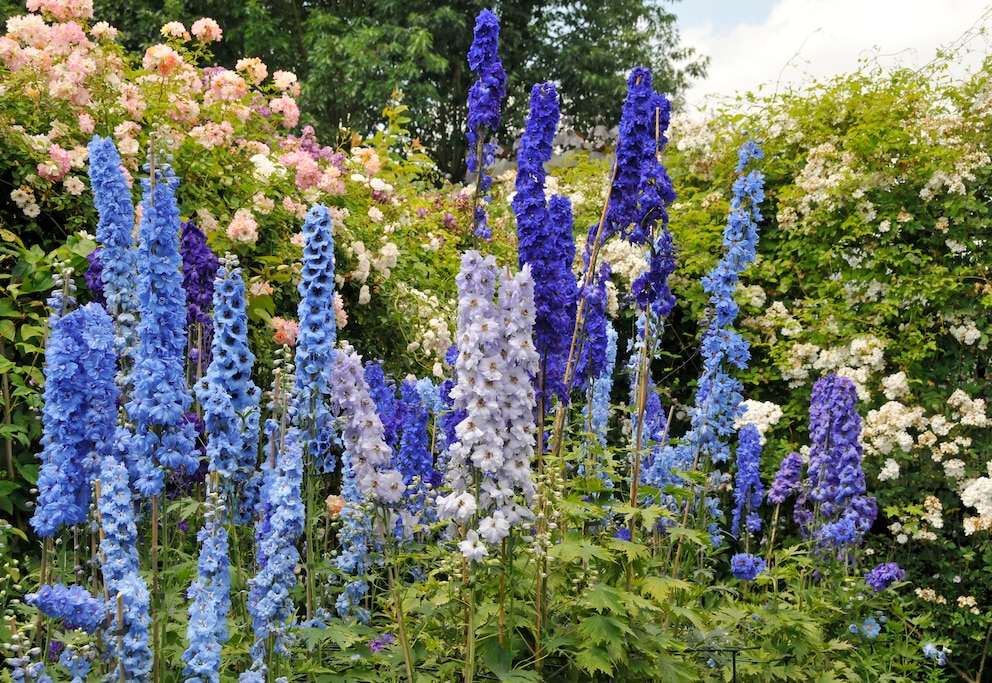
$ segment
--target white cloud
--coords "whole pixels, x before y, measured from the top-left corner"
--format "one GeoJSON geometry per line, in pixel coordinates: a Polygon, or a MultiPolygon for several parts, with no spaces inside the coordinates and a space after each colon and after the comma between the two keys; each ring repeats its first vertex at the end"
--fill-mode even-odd
{"type": "Polygon", "coordinates": [[[711,22],[681,27],[682,43],[711,58],[708,78],[694,85],[685,95],[689,108],[700,108],[709,94],[731,98],[736,92],[757,91],[768,93],[796,88],[813,80],[856,71],[861,59],[885,66],[919,67],[933,60],[938,49],[959,42],[968,34],[974,38],[967,42],[968,53],[961,59],[960,76],[966,69],[975,70],[989,51],[988,38],[968,33],[975,27],[992,27],[992,15],[985,0],[779,0],[760,24],[741,23],[724,31],[715,30],[711,22]]]}

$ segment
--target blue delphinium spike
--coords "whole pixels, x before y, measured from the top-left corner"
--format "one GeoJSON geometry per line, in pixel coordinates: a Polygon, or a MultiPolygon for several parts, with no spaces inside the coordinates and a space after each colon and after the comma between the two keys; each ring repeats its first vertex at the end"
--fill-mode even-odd
{"type": "Polygon", "coordinates": [[[760,531],[761,524],[760,517],[756,516],[756,510],[760,505],[764,496],[764,487],[760,478],[760,466],[761,450],[760,435],[754,424],[747,424],[738,433],[739,441],[737,451],[737,470],[734,491],[735,506],[733,511],[731,533],[735,537],[739,536],[740,522],[744,518],[748,533],[760,531]]]}
{"type": "Polygon", "coordinates": [[[46,349],[46,356],[41,464],[37,485],[39,491],[37,504],[31,523],[40,537],[52,536],[60,526],[87,522],[93,480],[98,476],[100,459],[113,448],[120,390],[115,382],[116,362],[112,320],[97,303],[90,303],[59,319],[53,324],[46,349]]]}
{"type": "Polygon", "coordinates": [[[134,238],[135,212],[130,189],[121,164],[121,159],[112,139],[95,136],[89,146],[89,172],[94,201],[99,217],[96,234],[97,241],[101,246],[100,259],[103,294],[107,310],[115,322],[116,347],[121,359],[123,377],[132,362],[131,357],[137,346],[136,326],[139,313],[138,295],[134,285],[138,278],[138,255],[134,238]]]}
{"type": "Polygon", "coordinates": [[[186,323],[190,363],[202,372],[210,364],[213,335],[213,320],[211,314],[214,292],[214,280],[219,264],[218,258],[209,247],[205,236],[193,222],[184,222],[181,229],[180,252],[182,258],[183,286],[186,293],[187,307],[187,319],[186,323]]]}
{"type": "Polygon", "coordinates": [[[134,388],[132,398],[126,405],[129,417],[135,422],[135,432],[129,469],[141,495],[156,496],[163,489],[165,470],[192,472],[199,467],[194,440],[194,426],[184,416],[192,404],[192,396],[185,375],[186,341],[186,298],[182,283],[182,261],[179,251],[179,213],[175,195],[178,179],[167,164],[151,170],[153,177],[142,179],[144,193],[139,231],[139,263],[138,292],[140,319],[137,330],[139,341],[133,372],[134,388]]]}

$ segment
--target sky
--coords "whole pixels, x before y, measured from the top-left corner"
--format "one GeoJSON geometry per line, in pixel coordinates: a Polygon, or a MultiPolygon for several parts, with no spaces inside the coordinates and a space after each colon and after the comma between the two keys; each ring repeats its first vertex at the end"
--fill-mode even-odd
{"type": "Polygon", "coordinates": [[[992,54],[992,0],[680,0],[669,7],[678,17],[682,45],[696,48],[698,53],[711,57],[708,78],[692,85],[685,97],[689,110],[703,109],[712,97],[733,97],[736,92],[756,91],[765,94],[858,70],[860,60],[876,61],[885,67],[921,67],[934,59],[938,49],[966,42],[966,52],[953,72],[960,76],[979,67],[985,55],[992,54]],[[972,30],[985,26],[988,36],[975,35],[972,30]]]}

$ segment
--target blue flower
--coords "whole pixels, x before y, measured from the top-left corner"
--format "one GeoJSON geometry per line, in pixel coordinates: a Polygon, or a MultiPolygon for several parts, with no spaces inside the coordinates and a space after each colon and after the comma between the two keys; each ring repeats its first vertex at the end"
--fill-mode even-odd
{"type": "MultiPolygon", "coordinates": [[[[760,435],[754,424],[747,424],[739,431],[739,443],[737,451],[737,473],[734,491],[735,507],[733,512],[731,534],[738,537],[740,521],[743,514],[749,521],[754,511],[761,504],[764,494],[764,487],[760,478],[760,466],[761,452],[760,435]]],[[[756,524],[751,521],[748,525],[748,531],[760,531],[760,516],[756,524]],[[757,529],[750,528],[757,525],[757,529]]]]}
{"type": "Polygon", "coordinates": [[[213,683],[218,683],[221,658],[221,645],[228,639],[227,616],[231,608],[230,589],[230,567],[227,531],[223,524],[223,505],[215,491],[208,491],[205,507],[205,523],[198,535],[200,546],[197,577],[187,594],[191,601],[188,609],[187,640],[189,644],[181,659],[186,665],[183,672],[187,679],[213,683]]]}
{"type": "Polygon", "coordinates": [[[742,580],[749,581],[753,580],[757,575],[765,571],[766,567],[766,563],[762,558],[746,553],[739,553],[732,556],[730,561],[732,574],[737,578],[742,580]]]}
{"type": "Polygon", "coordinates": [[[773,482],[772,487],[767,496],[770,501],[776,504],[784,503],[790,495],[798,491],[802,470],[802,458],[798,452],[794,451],[787,456],[783,460],[773,482]]]}
{"type": "Polygon", "coordinates": [[[134,238],[135,213],[130,190],[119,154],[112,139],[95,136],[89,145],[89,173],[95,204],[99,218],[95,237],[102,246],[100,254],[102,292],[106,307],[115,324],[116,348],[121,357],[124,376],[131,363],[131,356],[137,345],[136,326],[139,313],[138,294],[133,284],[138,280],[138,255],[134,238]]]}
{"type": "Polygon", "coordinates": [[[935,660],[937,665],[943,667],[946,663],[946,652],[943,648],[938,650],[936,646],[931,641],[922,646],[922,653],[929,659],[935,660]]]}
{"type": "Polygon", "coordinates": [[[25,602],[52,618],[60,618],[66,630],[79,629],[91,634],[99,628],[105,626],[107,614],[106,600],[94,598],[88,590],[79,585],[67,586],[61,584],[49,585],[41,585],[37,592],[25,594],[25,602]]]}
{"type": "Polygon", "coordinates": [[[120,392],[115,382],[116,360],[112,320],[97,303],[90,303],[54,321],[46,349],[45,377],[41,463],[37,485],[39,491],[37,504],[30,523],[41,537],[51,536],[61,527],[87,522],[93,480],[98,476],[100,459],[112,450],[116,435],[117,407],[120,392]]]}
{"type": "Polygon", "coordinates": [[[134,388],[132,397],[126,406],[129,417],[135,422],[135,433],[141,437],[134,440],[129,467],[142,495],[153,496],[161,492],[164,482],[164,469],[192,471],[198,469],[193,425],[184,418],[193,401],[185,375],[186,337],[186,298],[181,275],[182,260],[178,250],[180,221],[175,196],[178,180],[170,167],[166,165],[155,170],[156,179],[142,179],[144,193],[139,231],[139,272],[137,288],[141,320],[137,329],[139,340],[133,373],[134,388]]]}
{"type": "Polygon", "coordinates": [[[880,626],[877,620],[873,617],[867,617],[861,626],[861,632],[864,637],[868,639],[875,639],[880,633],[880,626]]]}
{"type": "MultiPolygon", "coordinates": [[[[297,401],[299,408],[296,421],[309,440],[315,439],[324,427],[328,418],[329,370],[334,354],[334,345],[337,333],[334,312],[334,247],[330,214],[324,205],[315,205],[309,212],[302,228],[305,244],[303,251],[301,280],[297,288],[301,298],[298,307],[298,329],[295,360],[297,401]]],[[[325,471],[332,471],[335,463],[327,451],[310,453],[325,471]]]]}

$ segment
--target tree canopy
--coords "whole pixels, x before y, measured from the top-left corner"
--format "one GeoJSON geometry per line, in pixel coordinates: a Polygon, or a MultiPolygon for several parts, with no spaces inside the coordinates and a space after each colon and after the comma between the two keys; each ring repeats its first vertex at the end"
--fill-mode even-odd
{"type": "Polygon", "coordinates": [[[628,71],[638,65],[651,67],[656,88],[676,98],[690,80],[705,76],[707,59],[680,45],[676,17],[666,6],[669,0],[611,0],[605,2],[550,0],[520,0],[496,2],[461,0],[440,4],[427,0],[306,0],[247,0],[243,3],[190,0],[144,1],[96,0],[97,16],[113,16],[127,47],[138,51],[160,40],[159,27],[168,20],[191,22],[204,15],[216,19],[225,30],[225,40],[214,49],[218,64],[231,67],[240,57],[258,56],[273,69],[293,70],[302,81],[304,121],[313,125],[324,139],[332,139],[340,128],[368,134],[381,120],[381,112],[395,91],[402,93],[412,118],[408,130],[428,148],[442,171],[457,176],[464,172],[465,140],[463,133],[467,92],[475,77],[466,63],[475,15],[488,6],[501,18],[500,52],[508,77],[508,97],[500,141],[508,145],[513,131],[522,125],[532,84],[552,80],[564,98],[564,113],[580,130],[601,122],[611,127],[618,119],[628,71]]]}

